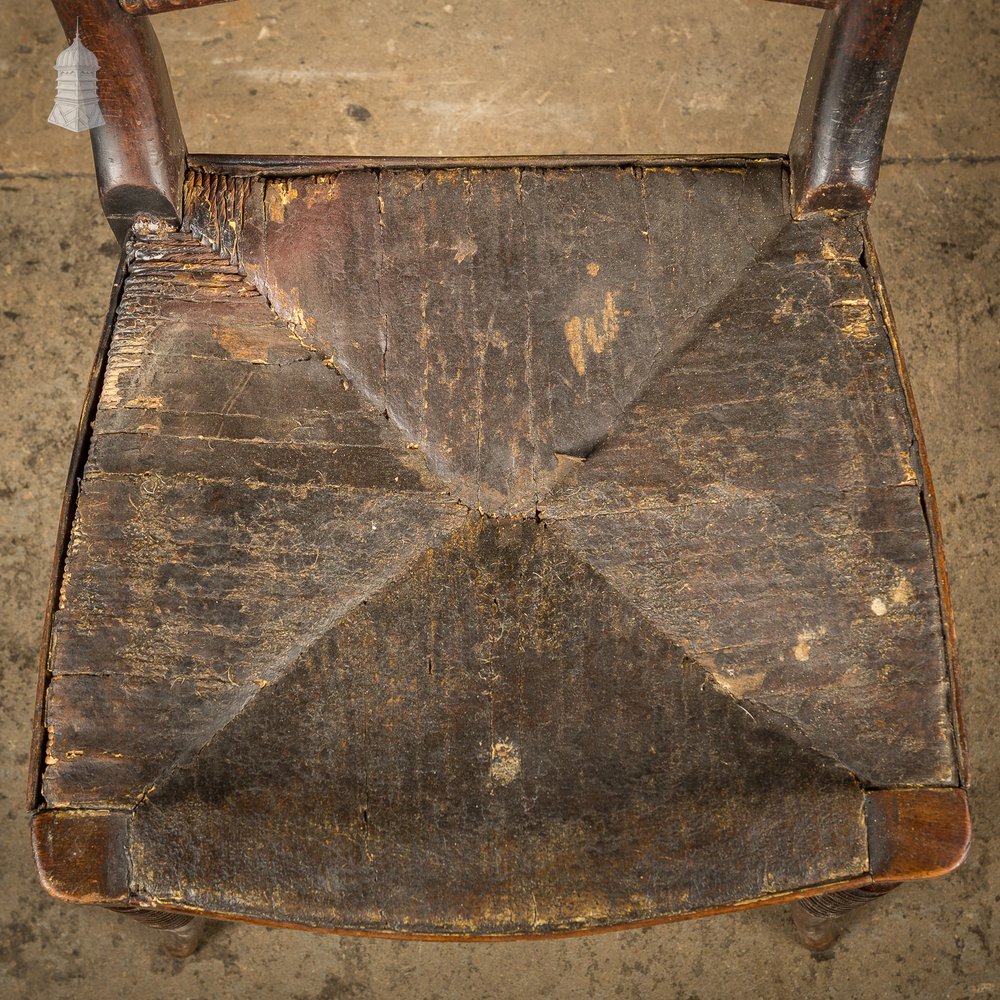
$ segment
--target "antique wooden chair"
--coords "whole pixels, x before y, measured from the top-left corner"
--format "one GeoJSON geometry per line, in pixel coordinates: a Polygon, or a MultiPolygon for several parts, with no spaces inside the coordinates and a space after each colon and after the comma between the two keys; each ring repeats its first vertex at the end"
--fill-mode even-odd
{"type": "Polygon", "coordinates": [[[970,839],[951,617],[930,478],[867,223],[891,100],[919,0],[827,0],[788,157],[532,157],[474,160],[188,155],[148,14],[207,0],[54,0],[63,24],[98,55],[105,126],[92,133],[100,195],[123,252],[68,484],[42,659],[30,804],[38,873],[53,896],[128,911],[176,933],[175,952],[191,948],[195,915],[376,935],[471,940],[579,933],[795,900],[797,927],[812,948],[832,943],[832,915],[905,881],[947,873],[962,861],[970,839]]]}

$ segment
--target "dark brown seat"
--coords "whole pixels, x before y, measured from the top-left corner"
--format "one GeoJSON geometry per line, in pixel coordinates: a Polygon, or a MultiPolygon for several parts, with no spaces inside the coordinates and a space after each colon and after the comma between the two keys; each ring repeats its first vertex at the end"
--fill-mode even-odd
{"type": "MultiPolygon", "coordinates": [[[[969,840],[945,577],[918,431],[865,218],[866,192],[843,183],[833,156],[820,183],[815,142],[786,158],[459,161],[188,157],[175,220],[145,204],[109,212],[125,239],[122,266],[71,484],[43,675],[33,807],[39,873],[50,892],[79,901],[372,933],[475,938],[593,930],[810,896],[798,920],[813,945],[830,943],[823,917],[905,879],[940,874],[960,863],[969,840]]],[[[916,4],[885,2],[883,35],[902,53],[916,4]]],[[[823,21],[821,56],[856,22],[859,5],[845,2],[823,21]]],[[[147,23],[117,11],[108,21],[149,41],[147,23]]]]}

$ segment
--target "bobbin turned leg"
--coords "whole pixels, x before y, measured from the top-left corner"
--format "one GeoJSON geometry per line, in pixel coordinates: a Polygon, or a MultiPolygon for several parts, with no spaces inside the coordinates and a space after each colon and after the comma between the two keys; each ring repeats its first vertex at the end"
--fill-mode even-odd
{"type": "Polygon", "coordinates": [[[164,932],[161,937],[164,950],[174,958],[186,958],[195,953],[201,940],[205,924],[204,918],[168,911],[149,910],[126,907],[108,907],[116,912],[124,914],[145,924],[164,932]]]}
{"type": "Polygon", "coordinates": [[[837,917],[879,897],[884,895],[898,886],[899,882],[885,882],[806,898],[792,903],[792,917],[801,942],[812,951],[824,951],[832,947],[838,936],[837,917]]]}

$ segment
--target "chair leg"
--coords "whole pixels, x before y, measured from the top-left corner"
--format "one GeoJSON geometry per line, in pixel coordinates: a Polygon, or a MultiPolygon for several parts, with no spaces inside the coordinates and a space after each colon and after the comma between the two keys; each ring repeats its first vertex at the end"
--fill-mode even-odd
{"type": "Polygon", "coordinates": [[[895,882],[885,882],[806,898],[792,903],[792,917],[801,943],[814,952],[825,951],[832,947],[838,936],[836,918],[887,893],[899,885],[895,882]]]}
{"type": "Polygon", "coordinates": [[[146,925],[162,931],[161,939],[164,950],[174,958],[187,958],[194,954],[200,943],[205,925],[204,918],[178,912],[127,907],[107,907],[114,911],[128,916],[146,925]]]}

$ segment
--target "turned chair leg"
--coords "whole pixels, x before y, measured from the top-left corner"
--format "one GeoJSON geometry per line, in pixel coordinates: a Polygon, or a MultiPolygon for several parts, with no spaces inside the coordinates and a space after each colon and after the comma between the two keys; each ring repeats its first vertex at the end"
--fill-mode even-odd
{"type": "Polygon", "coordinates": [[[837,939],[838,933],[836,918],[887,893],[899,885],[895,882],[886,882],[809,897],[792,903],[792,917],[801,943],[814,952],[829,950],[837,939]]]}
{"type": "Polygon", "coordinates": [[[200,943],[205,925],[204,918],[177,912],[126,907],[107,907],[115,912],[121,913],[149,926],[162,931],[161,939],[164,950],[171,956],[177,958],[187,958],[194,954],[200,943]]]}

